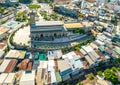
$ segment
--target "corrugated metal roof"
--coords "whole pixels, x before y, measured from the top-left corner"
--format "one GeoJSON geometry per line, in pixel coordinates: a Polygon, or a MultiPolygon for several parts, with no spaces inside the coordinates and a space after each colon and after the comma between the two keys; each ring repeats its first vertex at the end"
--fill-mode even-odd
{"type": "Polygon", "coordinates": [[[105,51],[103,47],[99,47],[98,49],[102,52],[104,52],[105,51]]]}
{"type": "Polygon", "coordinates": [[[35,70],[32,70],[31,73],[25,73],[27,72],[23,71],[20,79],[20,85],[35,85],[35,70]]]}
{"type": "Polygon", "coordinates": [[[94,63],[88,55],[86,55],[85,58],[87,60],[90,65],[94,64],[94,63]]]}
{"type": "Polygon", "coordinates": [[[108,48],[105,48],[105,51],[110,54],[114,53],[112,52],[114,51],[108,48]]]}
{"type": "Polygon", "coordinates": [[[0,50],[0,58],[2,58],[5,52],[6,51],[0,50]]]}
{"type": "Polygon", "coordinates": [[[56,83],[56,78],[55,71],[51,71],[51,83],[56,83]]]}
{"type": "Polygon", "coordinates": [[[0,34],[1,36],[4,32],[5,33],[9,31],[9,29],[4,27],[0,27],[0,34]]]}
{"type": "Polygon", "coordinates": [[[51,59],[52,56],[52,59],[57,59],[62,57],[62,51],[60,50],[56,50],[52,51],[48,51],[47,54],[48,59],[51,59]]]}
{"type": "Polygon", "coordinates": [[[23,59],[25,56],[26,51],[16,50],[10,50],[5,57],[6,58],[16,58],[14,59],[18,58],[23,59]]]}
{"type": "Polygon", "coordinates": [[[100,56],[102,60],[106,60],[105,56],[98,50],[96,48],[95,52],[100,56]]]}
{"type": "Polygon", "coordinates": [[[28,65],[27,70],[32,70],[32,62],[29,62],[28,65]]]}
{"type": "Polygon", "coordinates": [[[45,68],[46,70],[48,62],[49,61],[40,61],[40,64],[38,68],[45,68]]]}
{"type": "Polygon", "coordinates": [[[81,58],[84,58],[83,54],[81,52],[75,51],[76,55],[77,55],[81,58]]]}
{"type": "Polygon", "coordinates": [[[13,84],[15,79],[15,73],[9,73],[5,81],[4,80],[4,84],[13,84]]]}
{"type": "Polygon", "coordinates": [[[7,77],[9,75],[7,73],[3,73],[1,74],[0,75],[0,85],[2,85],[7,77]]]}
{"type": "Polygon", "coordinates": [[[75,71],[78,67],[80,69],[84,67],[82,61],[80,60],[78,60],[74,62],[74,67],[76,68],[75,71]]]}
{"type": "Polygon", "coordinates": [[[16,50],[10,50],[6,56],[4,57],[7,58],[18,58],[20,56],[20,52],[16,50]]]}
{"type": "Polygon", "coordinates": [[[57,60],[54,61],[55,65],[55,72],[58,72],[58,64],[57,60]]]}
{"type": "Polygon", "coordinates": [[[48,71],[55,71],[54,66],[55,68],[55,65],[54,60],[49,60],[48,63],[48,71]]]}
{"type": "Polygon", "coordinates": [[[90,46],[94,49],[98,49],[98,46],[93,43],[91,43],[90,46]]]}
{"type": "Polygon", "coordinates": [[[10,60],[5,59],[1,65],[0,66],[0,72],[4,72],[10,61],[10,60]]]}
{"type": "Polygon", "coordinates": [[[58,67],[61,72],[67,70],[71,68],[69,64],[65,62],[67,61],[64,60],[58,60],[58,67]]]}
{"type": "Polygon", "coordinates": [[[83,24],[79,23],[71,23],[69,24],[64,24],[65,28],[69,29],[78,28],[83,28],[85,26],[83,24]]]}
{"type": "Polygon", "coordinates": [[[91,54],[97,58],[97,59],[101,57],[94,51],[90,52],[93,53],[91,54]]]}
{"type": "Polygon", "coordinates": [[[82,47],[87,53],[93,51],[93,48],[92,47],[88,45],[89,46],[82,46],[82,47]]]}
{"type": "Polygon", "coordinates": [[[20,69],[26,70],[27,68],[27,66],[30,60],[28,59],[23,59],[25,60],[21,60],[23,61],[19,63],[18,66],[20,69]]]}
{"type": "Polygon", "coordinates": [[[105,43],[100,41],[101,40],[95,40],[96,43],[100,45],[105,45],[105,43]]]}
{"type": "Polygon", "coordinates": [[[84,55],[88,54],[82,49],[80,49],[80,52],[84,55]]]}
{"type": "Polygon", "coordinates": [[[35,69],[36,70],[39,65],[39,61],[35,60],[34,60],[32,69],[35,69]]]}
{"type": "Polygon", "coordinates": [[[119,47],[115,47],[114,51],[120,55],[120,48],[119,47]]]}
{"type": "Polygon", "coordinates": [[[14,67],[15,67],[17,62],[19,61],[15,59],[12,59],[9,63],[4,72],[9,73],[13,71],[14,67]]]}
{"type": "Polygon", "coordinates": [[[94,57],[91,53],[90,51],[88,54],[91,59],[95,62],[97,61],[96,57],[94,57]]]}

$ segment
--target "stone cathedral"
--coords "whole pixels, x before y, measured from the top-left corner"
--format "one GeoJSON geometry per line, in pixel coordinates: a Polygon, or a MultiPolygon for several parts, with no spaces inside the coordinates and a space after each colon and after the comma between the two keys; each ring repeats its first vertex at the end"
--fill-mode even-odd
{"type": "Polygon", "coordinates": [[[36,22],[35,19],[35,12],[31,11],[33,12],[30,12],[30,30],[31,44],[35,44],[34,45],[39,42],[44,41],[54,41],[55,38],[59,38],[67,36],[68,32],[66,28],[64,27],[64,23],[60,21],[44,21],[36,22]]]}

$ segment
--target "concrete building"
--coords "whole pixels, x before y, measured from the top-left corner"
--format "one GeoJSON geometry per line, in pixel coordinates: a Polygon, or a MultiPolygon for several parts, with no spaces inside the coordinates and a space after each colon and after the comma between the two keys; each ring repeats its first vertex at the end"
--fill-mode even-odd
{"type": "Polygon", "coordinates": [[[59,60],[58,63],[58,67],[61,77],[63,81],[70,79],[70,74],[72,73],[72,69],[68,63],[67,64],[65,60],[59,60]]]}
{"type": "Polygon", "coordinates": [[[25,56],[26,52],[25,51],[15,50],[10,50],[5,57],[5,58],[10,59],[23,59],[25,56]]]}
{"type": "Polygon", "coordinates": [[[47,52],[47,56],[48,60],[60,59],[62,56],[62,51],[60,50],[55,50],[53,51],[49,51],[47,52]]]}
{"type": "Polygon", "coordinates": [[[0,40],[1,40],[7,37],[9,29],[4,27],[0,27],[0,40]]]}
{"type": "Polygon", "coordinates": [[[3,73],[1,74],[0,75],[0,85],[4,85],[3,84],[8,75],[7,73],[3,73]]]}
{"type": "Polygon", "coordinates": [[[72,75],[76,75],[82,70],[83,70],[84,67],[82,61],[81,61],[79,56],[77,55],[76,54],[76,53],[72,51],[73,52],[70,52],[62,56],[62,57],[66,62],[67,63],[69,64],[72,70],[72,75]]]}
{"type": "Polygon", "coordinates": [[[19,85],[35,85],[35,71],[29,71],[31,72],[23,71],[21,76],[19,85]]]}
{"type": "Polygon", "coordinates": [[[3,85],[13,85],[15,82],[15,73],[9,73],[6,79],[5,80],[3,85]]]}

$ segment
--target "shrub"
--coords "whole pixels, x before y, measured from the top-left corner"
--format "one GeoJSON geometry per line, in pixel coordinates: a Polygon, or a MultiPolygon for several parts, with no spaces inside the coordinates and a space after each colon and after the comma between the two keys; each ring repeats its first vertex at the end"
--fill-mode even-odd
{"type": "Polygon", "coordinates": [[[91,80],[95,79],[94,78],[94,77],[93,73],[89,73],[91,74],[88,74],[88,78],[91,80]]]}
{"type": "Polygon", "coordinates": [[[99,71],[98,70],[97,75],[102,76],[102,71],[99,71]]]}

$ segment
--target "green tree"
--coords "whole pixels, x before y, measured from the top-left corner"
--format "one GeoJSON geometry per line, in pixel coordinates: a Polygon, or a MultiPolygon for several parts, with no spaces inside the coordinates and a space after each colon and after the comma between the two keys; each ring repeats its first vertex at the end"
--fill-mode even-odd
{"type": "Polygon", "coordinates": [[[28,6],[30,9],[37,9],[41,7],[41,6],[36,4],[32,4],[28,6]]]}
{"type": "Polygon", "coordinates": [[[99,71],[98,70],[97,75],[102,76],[102,71],[99,71]]]}
{"type": "Polygon", "coordinates": [[[118,67],[117,70],[120,71],[120,67],[118,67]]]}
{"type": "Polygon", "coordinates": [[[49,5],[49,6],[53,8],[54,6],[54,5],[51,1],[49,5]]]}
{"type": "Polygon", "coordinates": [[[78,85],[83,85],[83,84],[79,82],[80,83],[75,84],[78,85]]]}
{"type": "Polygon", "coordinates": [[[57,20],[58,17],[56,13],[53,13],[49,16],[51,17],[55,20],[57,20]]]}
{"type": "Polygon", "coordinates": [[[44,16],[44,18],[45,20],[50,21],[52,19],[48,16],[44,16]]]}
{"type": "Polygon", "coordinates": [[[118,82],[118,78],[116,74],[114,74],[116,73],[110,70],[111,69],[106,69],[104,72],[105,79],[106,79],[114,83],[115,84],[119,83],[118,82]]]}
{"type": "Polygon", "coordinates": [[[73,29],[73,33],[85,34],[85,31],[82,29],[78,28],[74,30],[73,29]]]}
{"type": "Polygon", "coordinates": [[[85,34],[85,31],[82,29],[80,29],[79,32],[81,34],[85,34]]]}
{"type": "Polygon", "coordinates": [[[117,71],[117,68],[116,67],[112,67],[112,71],[115,72],[117,71]]]}
{"type": "Polygon", "coordinates": [[[0,23],[3,24],[7,22],[7,20],[5,20],[0,23]]]}
{"type": "Polygon", "coordinates": [[[1,5],[0,7],[0,13],[3,13],[4,11],[4,9],[1,5]]]}
{"type": "Polygon", "coordinates": [[[91,80],[95,79],[94,78],[94,77],[93,73],[90,73],[90,75],[89,73],[87,77],[91,80]]]}
{"type": "Polygon", "coordinates": [[[111,0],[108,0],[109,3],[111,0]]]}
{"type": "Polygon", "coordinates": [[[4,51],[7,52],[9,51],[9,48],[7,46],[4,51]]]}
{"type": "Polygon", "coordinates": [[[80,51],[80,47],[79,46],[75,46],[75,50],[78,51],[80,51]]]}

